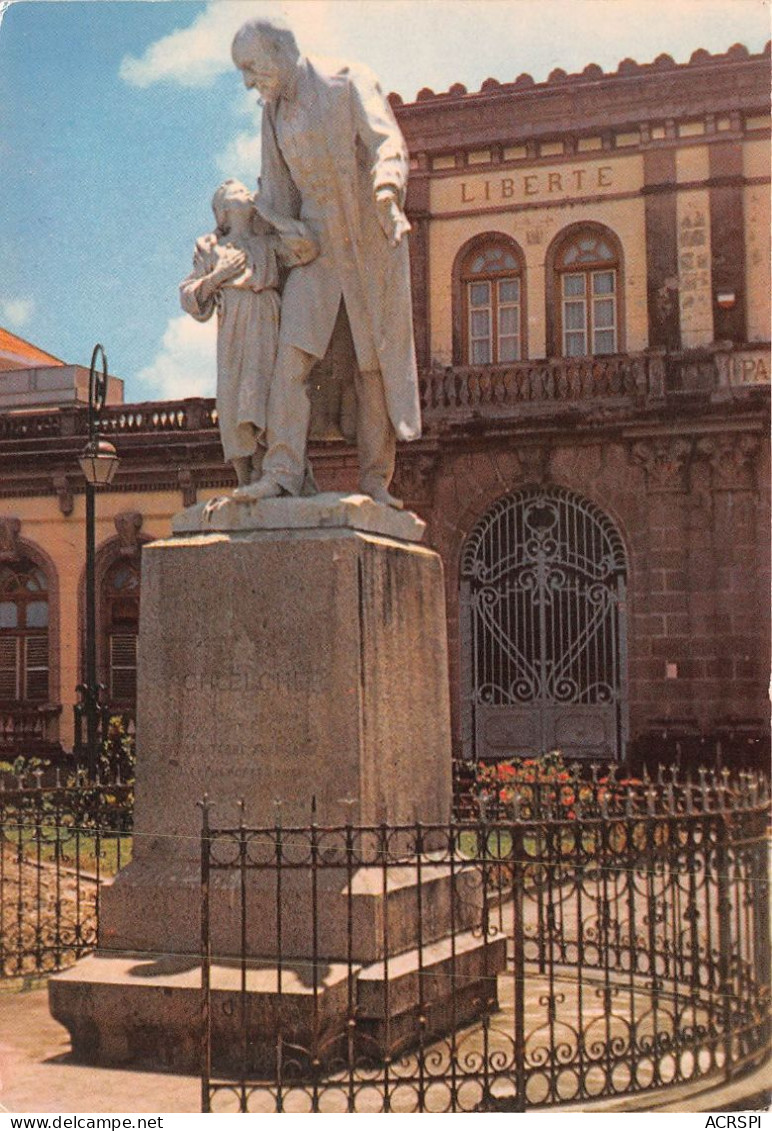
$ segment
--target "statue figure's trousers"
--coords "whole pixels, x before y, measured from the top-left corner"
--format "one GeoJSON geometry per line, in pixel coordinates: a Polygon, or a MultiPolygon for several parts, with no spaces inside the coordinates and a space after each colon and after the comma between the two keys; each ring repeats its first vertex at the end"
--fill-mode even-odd
{"type": "MultiPolygon", "coordinates": [[[[311,409],[307,386],[307,381],[316,358],[295,347],[283,344],[279,348],[276,367],[270,389],[267,418],[267,452],[263,460],[262,473],[294,496],[300,493],[305,475],[307,442],[311,409]]],[[[388,487],[394,474],[396,443],[395,433],[388,414],[382,376],[377,370],[360,373],[356,370],[355,391],[357,402],[357,442],[360,471],[360,488],[368,494],[378,486],[388,487]]]]}

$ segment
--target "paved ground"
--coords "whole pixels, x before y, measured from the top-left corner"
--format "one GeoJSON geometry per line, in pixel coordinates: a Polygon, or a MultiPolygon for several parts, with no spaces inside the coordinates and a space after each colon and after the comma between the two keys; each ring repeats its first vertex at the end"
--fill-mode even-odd
{"type": "Polygon", "coordinates": [[[69,1055],[69,1034],[49,1014],[46,988],[37,988],[23,992],[0,992],[0,1104],[5,1111],[68,1113],[92,1112],[111,1113],[200,1112],[200,1084],[198,1078],[79,1066],[73,1063],[69,1055]]]}
{"type": "MultiPolygon", "coordinates": [[[[76,1064],[71,1058],[68,1032],[50,1017],[44,980],[26,989],[5,981],[0,989],[0,1111],[68,1113],[189,1113],[201,1111],[199,1078],[152,1072],[92,1067],[76,1064]]],[[[766,1104],[765,1096],[772,1088],[772,1062],[768,1062],[751,1076],[710,1090],[698,1097],[690,1085],[598,1102],[597,1111],[674,1111],[763,1110],[766,1104]]],[[[492,1044],[505,1050],[512,1044],[512,979],[504,974],[499,983],[500,1014],[493,1021],[492,1044]]],[[[534,1034],[544,1023],[544,983],[531,974],[527,982],[525,1032],[534,1034]]],[[[584,983],[586,999],[580,1012],[586,1023],[594,1016],[601,1022],[605,1007],[590,977],[584,983]]],[[[576,1016],[576,983],[566,978],[558,988],[562,994],[561,1021],[576,1016]]],[[[506,906],[500,926],[511,938],[511,908],[506,906]]],[[[474,1046],[476,1034],[467,1029],[466,1039],[474,1046]]],[[[538,1104],[541,1098],[537,1091],[528,1098],[538,1104]]],[[[588,1110],[584,1106],[566,1110],[588,1110]]]]}
{"type": "MultiPolygon", "coordinates": [[[[149,1072],[89,1067],[75,1064],[69,1054],[69,1035],[49,1014],[46,988],[39,984],[33,989],[0,990],[0,1111],[67,1113],[184,1113],[201,1111],[199,1078],[149,1072]]],[[[759,1110],[764,1101],[758,1096],[772,1085],[769,1065],[764,1067],[750,1077],[697,1098],[685,1088],[639,1095],[598,1104],[600,1110],[684,1111],[759,1110]]],[[[507,978],[503,978],[501,1002],[506,1017],[508,1010],[507,978]]],[[[256,1095],[255,1111],[264,1106],[256,1095]]]]}

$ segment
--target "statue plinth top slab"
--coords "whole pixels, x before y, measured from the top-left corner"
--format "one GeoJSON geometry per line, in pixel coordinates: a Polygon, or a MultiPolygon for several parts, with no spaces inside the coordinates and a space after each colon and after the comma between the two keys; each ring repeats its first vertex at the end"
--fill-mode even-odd
{"type": "Polygon", "coordinates": [[[347,528],[413,542],[420,541],[427,526],[414,512],[399,510],[376,502],[367,495],[325,492],[309,497],[286,496],[257,500],[239,499],[228,497],[189,507],[172,517],[173,534],[220,532],[249,532],[259,530],[285,530],[347,528]]]}

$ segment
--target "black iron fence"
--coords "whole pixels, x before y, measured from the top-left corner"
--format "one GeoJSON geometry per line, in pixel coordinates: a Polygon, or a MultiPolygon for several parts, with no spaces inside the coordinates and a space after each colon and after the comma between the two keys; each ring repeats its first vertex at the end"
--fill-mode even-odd
{"type": "MultiPolygon", "coordinates": [[[[104,778],[108,777],[119,784],[134,780],[135,766],[136,710],[99,702],[96,709],[96,745],[97,755],[95,771],[104,778]]],[[[73,707],[74,727],[74,739],[72,757],[75,765],[82,770],[88,766],[89,756],[87,737],[87,713],[86,686],[81,684],[77,689],[81,699],[73,707]]]]}
{"type": "Polygon", "coordinates": [[[133,787],[123,783],[89,782],[80,774],[67,784],[58,775],[47,785],[42,770],[23,779],[0,778],[0,977],[33,976],[63,969],[97,945],[100,885],[129,860],[133,787]]]}
{"type": "MultiPolygon", "coordinates": [[[[701,773],[689,782],[669,772],[650,784],[562,771],[546,780],[541,772],[487,788],[475,816],[443,826],[324,825],[214,828],[215,809],[205,808],[202,841],[202,1105],[205,1110],[427,1111],[516,1110],[633,1096],[671,1083],[698,1090],[751,1068],[766,1056],[769,1044],[770,966],[767,850],[768,786],[759,776],[701,773]]],[[[64,968],[97,944],[100,885],[130,858],[131,786],[83,781],[44,785],[40,774],[0,787],[0,976],[32,976],[64,968]]]]}
{"type": "Polygon", "coordinates": [[[768,785],[758,776],[703,773],[693,782],[673,774],[658,783],[565,779],[509,782],[496,796],[497,815],[443,825],[386,826],[212,827],[217,809],[205,805],[202,838],[202,1104],[204,1111],[455,1111],[525,1109],[626,1097],[675,1083],[695,1091],[748,1070],[767,1056],[770,1033],[770,966],[767,849],[768,785]]]}
{"type": "MultiPolygon", "coordinates": [[[[770,735],[759,720],[727,720],[708,733],[703,733],[689,720],[668,720],[668,726],[642,733],[628,747],[624,762],[603,765],[591,759],[566,763],[573,781],[596,779],[607,772],[619,780],[640,779],[643,785],[653,781],[658,789],[667,780],[677,780],[690,774],[699,782],[701,773],[720,773],[730,767],[733,774],[748,773],[770,778],[770,735]]],[[[478,760],[453,758],[453,779],[454,815],[460,819],[469,819],[477,813],[481,770],[502,764],[502,759],[478,760]]],[[[558,751],[539,755],[540,760],[553,757],[558,751]]]]}

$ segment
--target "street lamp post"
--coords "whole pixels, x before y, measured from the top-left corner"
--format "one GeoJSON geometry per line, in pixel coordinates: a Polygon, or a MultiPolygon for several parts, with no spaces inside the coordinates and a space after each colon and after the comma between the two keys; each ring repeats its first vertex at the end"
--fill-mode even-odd
{"type": "Polygon", "coordinates": [[[114,445],[100,438],[98,430],[98,417],[104,407],[108,381],[106,356],[102,346],[98,343],[93,349],[89,379],[88,412],[88,442],[78,461],[85,478],[86,574],[85,671],[85,682],[81,685],[82,705],[86,718],[86,760],[90,779],[95,776],[98,764],[100,686],[97,679],[96,595],[95,574],[95,492],[98,487],[110,485],[118,465],[118,458],[114,445]]]}

